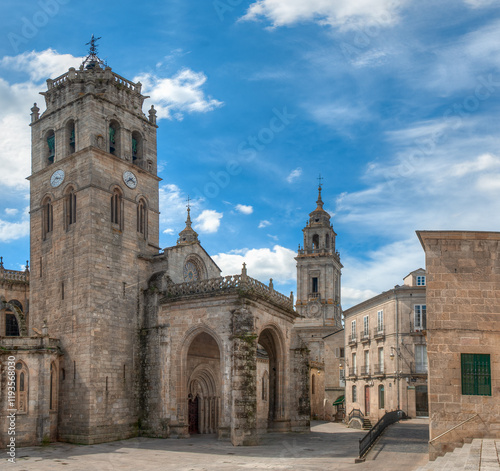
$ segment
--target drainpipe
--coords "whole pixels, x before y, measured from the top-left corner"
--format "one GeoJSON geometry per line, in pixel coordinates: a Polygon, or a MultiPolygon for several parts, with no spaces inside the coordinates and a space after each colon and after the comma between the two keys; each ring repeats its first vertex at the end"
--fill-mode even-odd
{"type": "Polygon", "coordinates": [[[400,354],[399,343],[399,309],[397,293],[395,289],[395,301],[396,307],[395,311],[396,319],[396,368],[397,390],[397,410],[400,410],[400,376],[399,369],[400,371],[399,358],[400,354]]]}

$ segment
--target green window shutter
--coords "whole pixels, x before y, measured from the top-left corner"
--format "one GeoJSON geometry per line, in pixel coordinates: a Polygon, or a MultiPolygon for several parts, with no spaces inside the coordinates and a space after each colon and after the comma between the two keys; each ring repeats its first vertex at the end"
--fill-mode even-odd
{"type": "Polygon", "coordinates": [[[486,395],[491,396],[491,375],[490,354],[461,354],[462,391],[462,395],[486,395]]]}

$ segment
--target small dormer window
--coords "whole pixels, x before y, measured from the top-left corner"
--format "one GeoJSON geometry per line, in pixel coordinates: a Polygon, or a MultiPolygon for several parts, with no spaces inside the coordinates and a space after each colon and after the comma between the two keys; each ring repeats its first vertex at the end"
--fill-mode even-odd
{"type": "Polygon", "coordinates": [[[419,286],[426,286],[426,277],[424,276],[417,276],[416,279],[416,285],[419,286]]]}

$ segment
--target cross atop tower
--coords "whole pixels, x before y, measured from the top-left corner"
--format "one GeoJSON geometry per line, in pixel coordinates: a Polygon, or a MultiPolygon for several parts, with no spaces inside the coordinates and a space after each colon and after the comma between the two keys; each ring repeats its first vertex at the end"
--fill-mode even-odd
{"type": "Polygon", "coordinates": [[[96,65],[104,65],[104,62],[98,57],[97,52],[98,54],[97,47],[97,41],[102,37],[97,38],[96,39],[92,33],[91,40],[85,45],[89,45],[89,53],[83,62],[83,64],[87,69],[91,69],[96,67],[96,65]]]}
{"type": "Polygon", "coordinates": [[[187,207],[189,211],[190,209],[190,202],[191,200],[189,195],[188,194],[187,201],[187,207]]]}
{"type": "Polygon", "coordinates": [[[320,173],[318,178],[319,184],[320,189],[322,186],[323,177],[322,177],[320,173]]]}

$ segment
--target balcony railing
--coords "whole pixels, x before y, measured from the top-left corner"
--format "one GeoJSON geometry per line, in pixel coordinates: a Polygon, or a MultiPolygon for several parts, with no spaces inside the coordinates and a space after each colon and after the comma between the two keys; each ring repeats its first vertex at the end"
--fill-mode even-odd
{"type": "Polygon", "coordinates": [[[357,340],[356,336],[351,334],[350,336],[349,334],[348,340],[348,344],[351,345],[355,345],[357,341],[357,340]]]}
{"type": "Polygon", "coordinates": [[[381,376],[385,374],[385,370],[383,362],[382,364],[376,364],[374,368],[374,375],[377,376],[381,376]]]}
{"type": "Polygon", "coordinates": [[[320,300],[321,298],[321,296],[319,292],[315,292],[313,293],[309,293],[308,296],[309,300],[320,300]]]}
{"type": "Polygon", "coordinates": [[[385,327],[382,327],[380,328],[377,327],[373,329],[373,335],[375,339],[380,339],[384,337],[385,335],[385,327]]]}
{"type": "Polygon", "coordinates": [[[370,366],[368,365],[363,365],[361,368],[361,376],[369,376],[370,374],[370,366]]]}
{"type": "Polygon", "coordinates": [[[352,377],[353,377],[357,376],[357,368],[355,367],[350,367],[349,370],[349,375],[347,376],[352,377]]]}
{"type": "Polygon", "coordinates": [[[370,339],[369,330],[363,330],[361,331],[360,332],[360,338],[361,342],[368,342],[370,339]]]}
{"type": "Polygon", "coordinates": [[[412,322],[410,322],[410,333],[416,335],[424,335],[425,329],[426,331],[426,325],[424,322],[423,325],[416,325],[412,322]]]}

